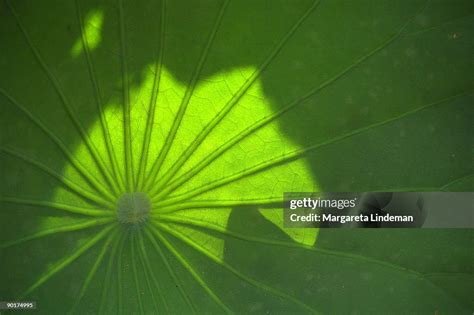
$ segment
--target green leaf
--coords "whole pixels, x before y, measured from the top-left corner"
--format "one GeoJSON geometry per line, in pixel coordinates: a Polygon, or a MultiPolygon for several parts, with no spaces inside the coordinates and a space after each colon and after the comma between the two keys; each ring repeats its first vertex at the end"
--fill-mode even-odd
{"type": "Polygon", "coordinates": [[[87,313],[187,313],[378,314],[383,313],[472,314],[472,230],[369,230],[283,229],[282,198],[284,191],[345,191],[472,190],[472,94],[474,9],[470,0],[343,1],[281,0],[263,1],[161,1],[89,0],[32,2],[23,0],[0,2],[0,112],[0,164],[1,170],[0,259],[0,300],[35,300],[40,314],[87,313]]]}

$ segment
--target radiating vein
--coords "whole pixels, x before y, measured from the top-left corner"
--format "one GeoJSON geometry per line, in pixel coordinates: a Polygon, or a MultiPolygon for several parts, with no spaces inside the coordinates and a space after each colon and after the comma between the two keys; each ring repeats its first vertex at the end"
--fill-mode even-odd
{"type": "Polygon", "coordinates": [[[127,61],[125,38],[125,26],[123,5],[122,0],[118,0],[120,33],[121,53],[122,82],[123,100],[123,113],[124,135],[124,146],[126,178],[126,185],[129,192],[133,192],[134,184],[133,164],[132,157],[131,129],[130,112],[131,114],[129,88],[129,79],[127,61]]]}
{"type": "Polygon", "coordinates": [[[356,60],[343,70],[331,78],[312,89],[304,95],[295,100],[274,113],[259,120],[243,130],[220,146],[178,178],[172,181],[156,195],[158,198],[166,196],[196,175],[218,158],[241,141],[245,139],[281,116],[286,113],[307,101],[313,96],[317,94],[343,77],[348,73],[377,53],[385,48],[395,41],[401,36],[408,25],[420,12],[426,8],[427,3],[421,10],[404,24],[397,33],[381,44],[373,49],[369,52],[356,60]]]}
{"type": "Polygon", "coordinates": [[[49,270],[42,274],[36,282],[32,285],[23,293],[22,298],[26,297],[28,295],[43,284],[72,263],[101,240],[115,227],[113,226],[109,226],[104,228],[104,229],[78,248],[74,250],[72,254],[60,260],[53,265],[49,270]]]}
{"type": "Polygon", "coordinates": [[[78,195],[83,197],[100,205],[113,210],[114,205],[111,201],[104,199],[100,196],[87,190],[76,184],[72,181],[61,175],[57,173],[53,170],[39,162],[11,149],[0,147],[0,151],[22,160],[27,163],[39,169],[54,178],[60,182],[65,186],[78,195]]]}
{"type": "Polygon", "coordinates": [[[114,181],[108,169],[104,163],[97,149],[91,141],[70,105],[69,101],[63,92],[58,81],[48,67],[38,50],[34,45],[14,8],[8,0],[6,0],[7,7],[8,7],[14,17],[17,24],[27,43],[34,55],[36,59],[52,84],[60,99],[68,115],[84,142],[90,154],[110,188],[114,189],[114,181]]]}
{"type": "Polygon", "coordinates": [[[46,207],[63,211],[70,213],[83,215],[95,217],[109,217],[114,215],[110,210],[104,210],[91,208],[87,208],[78,206],[64,204],[53,201],[37,200],[28,199],[24,198],[0,196],[0,201],[9,203],[22,205],[33,206],[46,207]]]}
{"type": "Polygon", "coordinates": [[[156,184],[150,192],[153,195],[156,191],[160,191],[163,187],[179,170],[189,159],[192,155],[207,137],[235,106],[250,88],[279,53],[287,42],[291,38],[306,19],[320,3],[320,1],[315,1],[305,12],[290,29],[271,52],[263,62],[231,98],[218,114],[212,119],[196,137],[185,150],[181,156],[156,184]]]}
{"type": "Polygon", "coordinates": [[[272,287],[260,281],[254,279],[246,275],[219,258],[183,234],[177,231],[172,229],[165,225],[157,222],[154,222],[157,227],[180,240],[186,244],[190,246],[210,259],[219,265],[223,267],[232,273],[239,278],[261,290],[266,291],[280,298],[285,299],[295,304],[304,309],[312,314],[317,314],[319,313],[310,306],[298,299],[286,293],[272,287]]]}
{"type": "Polygon", "coordinates": [[[125,235],[124,234],[123,237],[119,246],[118,252],[117,267],[117,300],[118,314],[122,314],[123,312],[123,303],[122,299],[123,289],[123,254],[124,244],[129,233],[125,232],[124,231],[125,235]]]}
{"type": "Polygon", "coordinates": [[[115,257],[117,253],[118,248],[121,243],[123,239],[123,234],[121,234],[117,239],[116,237],[114,244],[112,245],[111,254],[108,263],[106,271],[105,279],[103,285],[98,313],[98,314],[102,314],[106,303],[109,288],[111,284],[111,275],[115,260],[115,257]]]}
{"type": "Polygon", "coordinates": [[[99,193],[101,193],[109,199],[113,201],[114,197],[107,189],[106,190],[103,186],[74,156],[69,150],[65,144],[45,125],[25,107],[22,105],[4,90],[0,88],[0,94],[7,98],[11,104],[13,104],[17,108],[24,114],[47,135],[60,150],[78,173],[99,193]]]}
{"type": "MultiPolygon", "coordinates": [[[[454,180],[442,186],[438,186],[424,187],[420,186],[416,187],[415,186],[409,187],[405,187],[389,188],[390,192],[436,192],[440,191],[443,192],[447,192],[447,188],[452,185],[456,184],[456,183],[472,176],[474,175],[468,175],[454,180]]],[[[385,192],[388,190],[386,189],[379,189],[375,190],[371,190],[371,192],[385,192]]]]}
{"type": "MultiPolygon", "coordinates": [[[[418,279],[426,282],[444,294],[449,295],[444,289],[439,286],[429,278],[432,274],[428,273],[424,273],[385,261],[353,253],[344,252],[331,249],[325,249],[320,247],[316,247],[298,243],[292,243],[284,241],[273,240],[255,236],[251,236],[228,229],[208,221],[194,219],[187,217],[181,217],[174,215],[160,215],[159,220],[167,221],[176,224],[201,228],[216,232],[237,239],[250,242],[259,243],[272,246],[278,246],[311,251],[320,254],[354,261],[358,263],[376,265],[410,275],[418,279]]],[[[446,272],[448,273],[439,273],[441,274],[452,275],[453,273],[446,272]]]]}
{"type": "Polygon", "coordinates": [[[76,0],[76,8],[77,16],[81,31],[82,44],[87,62],[88,70],[93,90],[100,119],[101,129],[106,146],[107,151],[110,162],[111,162],[112,172],[116,182],[123,186],[120,189],[125,190],[123,179],[120,171],[110,136],[108,124],[104,113],[103,102],[100,89],[90,51],[89,46],[89,42],[85,31],[80,0],[76,0]]]}
{"type": "Polygon", "coordinates": [[[156,105],[159,91],[161,75],[163,66],[163,59],[165,46],[166,6],[166,0],[161,0],[161,19],[159,40],[158,57],[155,66],[155,75],[153,83],[152,94],[150,100],[149,109],[145,131],[140,162],[138,170],[137,181],[137,186],[136,184],[137,191],[142,191],[145,178],[145,172],[147,167],[148,155],[150,145],[152,129],[154,125],[155,114],[156,110],[156,105]]]}
{"type": "Polygon", "coordinates": [[[175,284],[183,298],[193,313],[193,314],[197,314],[195,307],[183,287],[169,263],[163,251],[160,246],[156,241],[152,233],[148,227],[147,227],[145,231],[146,234],[149,240],[161,258],[168,272],[172,278],[175,284]]]}
{"type": "Polygon", "coordinates": [[[192,276],[196,281],[204,290],[211,298],[214,302],[220,306],[227,314],[231,314],[232,312],[226,305],[214,292],[209,286],[186,260],[160,232],[159,230],[153,229],[152,230],[154,233],[168,249],[177,259],[183,266],[192,276]]]}
{"type": "Polygon", "coordinates": [[[383,189],[379,189],[371,190],[371,192],[387,192],[388,189],[391,192],[430,192],[439,190],[439,187],[423,187],[419,186],[421,187],[400,187],[383,189]]]}
{"type": "Polygon", "coordinates": [[[408,33],[407,36],[417,35],[431,31],[445,26],[455,24],[453,23],[463,22],[472,19],[474,16],[473,14],[469,14],[471,15],[468,15],[452,19],[430,27],[424,28],[408,33]]]}
{"type": "Polygon", "coordinates": [[[227,208],[243,206],[248,206],[271,207],[273,206],[278,207],[282,207],[284,202],[283,198],[267,198],[263,199],[223,200],[202,200],[196,201],[182,202],[169,206],[158,207],[153,209],[158,215],[168,213],[176,212],[181,210],[190,209],[194,209],[205,208],[209,209],[216,208],[227,208]]]}
{"type": "Polygon", "coordinates": [[[88,289],[91,282],[102,262],[108,249],[110,244],[117,234],[117,230],[113,231],[104,243],[95,261],[87,275],[85,280],[78,295],[74,304],[71,309],[70,313],[72,313],[76,308],[82,299],[88,289]]]}
{"type": "Polygon", "coordinates": [[[431,272],[433,273],[429,273],[423,274],[427,277],[437,277],[441,276],[450,277],[454,276],[467,278],[470,277],[474,277],[474,274],[466,272],[431,272]]]}
{"type": "Polygon", "coordinates": [[[20,238],[15,240],[10,241],[0,244],[0,248],[5,248],[20,244],[29,241],[44,237],[50,235],[68,232],[74,232],[83,230],[88,228],[95,227],[109,223],[115,220],[114,218],[105,218],[101,219],[94,219],[88,220],[84,222],[72,224],[49,228],[45,228],[37,232],[20,238]]]}
{"type": "Polygon", "coordinates": [[[131,239],[130,243],[131,257],[132,263],[131,261],[133,277],[134,280],[137,297],[139,309],[141,314],[145,313],[141,294],[139,281],[137,268],[136,261],[138,257],[135,252],[136,240],[135,233],[131,233],[131,239]]]}
{"type": "Polygon", "coordinates": [[[255,236],[248,235],[235,231],[205,220],[196,219],[174,215],[159,215],[156,219],[169,222],[176,224],[201,228],[223,234],[227,236],[245,241],[263,244],[273,246],[278,246],[306,250],[316,252],[320,254],[337,257],[345,259],[349,259],[360,263],[369,264],[376,264],[391,269],[411,274],[420,278],[421,273],[404,267],[368,257],[355,254],[347,253],[330,249],[324,249],[319,247],[315,247],[299,243],[292,243],[284,241],[273,240],[255,236]]]}
{"type": "Polygon", "coordinates": [[[155,180],[166,157],[172,145],[186,111],[186,109],[192,96],[203,66],[204,65],[218,29],[222,20],[226,8],[228,4],[229,0],[224,0],[203,51],[198,62],[184,96],[179,106],[179,108],[162,148],[157,158],[153,164],[149,175],[146,179],[145,186],[145,190],[148,191],[155,180]]]}
{"type": "Polygon", "coordinates": [[[150,281],[150,277],[155,286],[160,299],[163,304],[165,314],[170,313],[160,285],[151,267],[149,259],[144,245],[144,241],[143,236],[141,228],[138,232],[139,233],[138,238],[138,244],[140,260],[142,264],[142,268],[145,273],[145,277],[149,291],[151,295],[156,311],[159,312],[158,304],[154,293],[155,291],[152,286],[152,284],[150,281]]]}
{"type": "Polygon", "coordinates": [[[470,174],[463,176],[459,178],[455,179],[450,182],[446,184],[441,187],[440,188],[441,191],[443,191],[447,189],[449,187],[466,179],[470,178],[474,176],[474,174],[470,174]]]}
{"type": "Polygon", "coordinates": [[[299,149],[281,156],[270,159],[257,164],[251,167],[209,183],[197,188],[191,190],[181,195],[176,196],[160,202],[157,196],[152,200],[158,202],[154,205],[157,207],[161,207],[175,203],[189,200],[194,197],[228,184],[232,183],[247,177],[296,160],[302,157],[306,154],[312,151],[341,141],[351,137],[392,122],[426,109],[449,101],[461,96],[465,95],[469,92],[465,92],[416,108],[394,117],[354,130],[305,148],[299,149]]]}

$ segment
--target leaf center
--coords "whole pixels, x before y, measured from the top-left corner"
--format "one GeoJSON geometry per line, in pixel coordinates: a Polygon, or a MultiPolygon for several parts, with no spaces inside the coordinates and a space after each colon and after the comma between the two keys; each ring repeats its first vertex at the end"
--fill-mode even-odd
{"type": "Polygon", "coordinates": [[[151,207],[151,200],[145,193],[141,192],[135,192],[131,193],[126,193],[119,198],[117,202],[117,217],[119,221],[123,224],[138,224],[146,222],[148,218],[151,207]]]}

